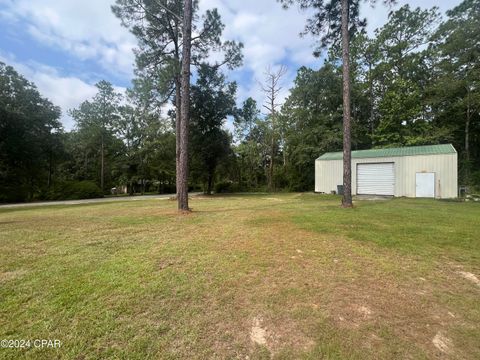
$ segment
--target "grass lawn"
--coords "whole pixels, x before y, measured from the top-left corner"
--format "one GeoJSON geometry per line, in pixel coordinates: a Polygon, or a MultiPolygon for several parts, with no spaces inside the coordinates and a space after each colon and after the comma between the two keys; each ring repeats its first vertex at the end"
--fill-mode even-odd
{"type": "Polygon", "coordinates": [[[480,359],[480,284],[475,283],[475,275],[480,278],[480,204],[406,199],[375,202],[357,202],[354,209],[340,209],[338,197],[307,194],[281,194],[193,198],[191,202],[194,212],[189,215],[177,215],[175,201],[152,200],[35,208],[0,209],[0,339],[59,339],[61,348],[0,349],[0,358],[137,359],[480,359]]]}

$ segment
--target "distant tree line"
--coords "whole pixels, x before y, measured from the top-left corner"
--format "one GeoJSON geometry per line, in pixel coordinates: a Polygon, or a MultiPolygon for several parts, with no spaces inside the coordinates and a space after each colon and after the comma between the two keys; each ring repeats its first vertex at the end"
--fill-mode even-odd
{"type": "MultiPolygon", "coordinates": [[[[176,30],[170,26],[179,20],[174,16],[160,27],[156,13],[172,10],[159,7],[162,2],[150,2],[148,22],[136,18],[133,6],[142,2],[119,0],[113,10],[137,36],[140,45],[132,88],[121,96],[109,82],[99,81],[97,95],[69,112],[76,124],[72,131],[65,131],[60,124],[60,109],[40,95],[34,85],[5,64],[0,64],[0,201],[17,201],[107,194],[115,187],[125,187],[129,194],[151,192],[175,193],[176,183],[176,140],[178,112],[178,77],[181,41],[176,30]],[[167,103],[173,104],[172,111],[163,111],[167,103]]],[[[190,96],[191,106],[189,133],[189,182],[191,189],[209,192],[280,190],[308,191],[314,188],[314,161],[322,152],[342,150],[342,74],[341,47],[330,47],[323,65],[318,69],[300,68],[287,99],[280,107],[276,99],[285,69],[273,67],[268,71],[262,88],[271,102],[259,105],[251,97],[237,106],[237,84],[227,80],[227,71],[241,64],[241,44],[219,41],[223,25],[215,9],[203,17],[203,24],[195,14],[195,34],[209,33],[203,38],[193,39],[192,58],[195,74],[190,96]],[[224,53],[224,59],[214,63],[208,63],[208,53],[217,49],[224,53]],[[226,130],[226,122],[233,124],[234,132],[226,130]]],[[[351,77],[352,149],[452,143],[459,153],[459,182],[463,184],[480,187],[480,2],[473,0],[466,0],[447,13],[447,18],[442,21],[436,8],[425,10],[404,6],[389,15],[388,22],[370,37],[360,29],[353,34],[350,47],[351,77]]],[[[167,3],[181,8],[181,1],[167,3]]]]}
{"type": "MultiPolygon", "coordinates": [[[[352,149],[423,145],[452,142],[459,154],[459,180],[461,184],[480,186],[480,1],[467,0],[447,13],[448,18],[442,22],[436,8],[428,10],[412,9],[407,5],[390,14],[388,22],[376,31],[372,39],[364,32],[357,32],[352,39],[350,51],[352,86],[351,102],[352,120],[352,149]]],[[[272,127],[270,116],[261,117],[251,99],[245,102],[242,112],[250,115],[237,117],[236,127],[240,130],[240,143],[234,146],[241,175],[239,182],[249,188],[268,183],[267,163],[274,157],[275,168],[273,189],[312,190],[314,182],[314,159],[324,152],[342,150],[342,76],[341,47],[332,46],[323,65],[319,70],[303,67],[299,69],[293,86],[277,117],[276,126],[272,127]],[[275,138],[274,153],[270,154],[267,148],[271,137],[275,138]]]]}

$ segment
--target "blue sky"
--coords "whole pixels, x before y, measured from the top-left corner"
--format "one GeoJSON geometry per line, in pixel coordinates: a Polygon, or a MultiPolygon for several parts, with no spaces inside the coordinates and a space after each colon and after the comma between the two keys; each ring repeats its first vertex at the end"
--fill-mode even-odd
{"type": "MultiPolygon", "coordinates": [[[[74,126],[67,112],[95,94],[95,82],[104,79],[110,81],[121,91],[129,86],[132,77],[134,57],[132,50],[137,45],[134,37],[125,29],[121,27],[120,22],[109,10],[114,0],[0,0],[0,19],[2,31],[0,35],[0,60],[14,67],[28,79],[35,82],[42,94],[61,107],[63,112],[62,121],[67,130],[74,126]]],[[[276,0],[200,0],[200,12],[214,7],[218,8],[225,24],[224,38],[241,41],[245,44],[244,55],[244,66],[228,73],[229,78],[239,83],[238,98],[240,102],[250,95],[261,103],[263,99],[258,83],[262,78],[267,66],[287,65],[288,71],[284,83],[283,98],[287,95],[297,69],[303,65],[319,68],[322,61],[311,56],[313,39],[309,37],[302,38],[297,35],[302,31],[307,14],[294,8],[284,11],[276,0]]],[[[386,22],[390,9],[380,5],[372,7],[365,2],[362,12],[369,22],[369,33],[386,22]]],[[[424,8],[439,6],[442,13],[460,3],[460,0],[398,0],[395,9],[406,3],[424,8]]]]}

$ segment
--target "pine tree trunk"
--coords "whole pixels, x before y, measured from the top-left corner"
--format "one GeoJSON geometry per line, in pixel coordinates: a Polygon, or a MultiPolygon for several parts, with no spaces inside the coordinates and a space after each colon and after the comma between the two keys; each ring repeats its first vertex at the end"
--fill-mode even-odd
{"type": "Polygon", "coordinates": [[[85,158],[84,159],[84,170],[83,174],[84,176],[87,172],[88,162],[88,154],[86,150],[84,153],[85,158]]]}
{"type": "Polygon", "coordinates": [[[348,0],[342,0],[342,50],[343,72],[343,179],[344,193],[342,201],[342,206],[347,208],[352,206],[351,171],[351,112],[350,108],[351,104],[350,99],[350,75],[349,52],[349,15],[348,0]]]}
{"type": "Polygon", "coordinates": [[[272,126],[271,155],[269,171],[269,181],[268,188],[269,186],[269,191],[273,191],[275,190],[274,179],[274,166],[275,144],[275,115],[276,117],[275,108],[275,89],[273,84],[272,83],[271,106],[270,104],[272,111],[271,116],[272,126]]]}
{"type": "Polygon", "coordinates": [[[191,51],[191,39],[192,17],[192,0],[184,0],[183,36],[182,67],[181,90],[181,113],[180,136],[180,148],[178,181],[178,209],[181,211],[189,211],[188,200],[188,142],[189,118],[190,96],[190,73],[191,51]]]}
{"type": "Polygon", "coordinates": [[[102,132],[101,139],[101,166],[100,183],[100,187],[102,191],[103,194],[104,190],[104,136],[102,132]]]}
{"type": "Polygon", "coordinates": [[[470,112],[471,111],[467,110],[467,118],[465,126],[465,147],[466,161],[469,162],[470,160],[469,140],[470,134],[470,112]]]}
{"type": "Polygon", "coordinates": [[[50,151],[49,158],[49,167],[47,183],[48,188],[49,190],[52,184],[53,170],[53,158],[52,151],[50,151]]]}
{"type": "Polygon", "coordinates": [[[373,64],[369,63],[369,86],[370,106],[370,131],[371,137],[373,140],[374,128],[374,101],[373,86],[372,65],[373,64]]]}
{"type": "Polygon", "coordinates": [[[464,142],[465,150],[465,161],[464,170],[465,168],[464,175],[464,182],[467,184],[471,183],[470,182],[470,151],[469,147],[470,131],[470,124],[471,120],[470,107],[470,92],[468,87],[467,90],[467,109],[466,113],[465,132],[465,144],[464,142]]]}
{"type": "MultiPolygon", "coordinates": [[[[179,187],[180,161],[180,144],[181,122],[181,73],[179,68],[174,79],[175,91],[175,99],[176,121],[176,180],[176,192],[177,200],[179,197],[179,187]]],[[[179,41],[180,41],[178,20],[175,18],[175,34],[173,44],[174,42],[174,51],[175,63],[181,68],[179,41]]]]}
{"type": "Polygon", "coordinates": [[[175,89],[176,97],[175,101],[176,113],[176,193],[178,199],[178,193],[180,186],[179,187],[180,161],[180,144],[181,122],[181,89],[180,76],[175,76],[175,89]]]}
{"type": "Polygon", "coordinates": [[[273,180],[274,166],[273,153],[273,149],[271,152],[271,157],[269,166],[269,170],[268,175],[269,173],[268,185],[269,191],[272,192],[274,191],[273,180]]]}
{"type": "Polygon", "coordinates": [[[207,194],[210,195],[211,195],[212,191],[213,183],[213,174],[209,174],[208,177],[207,190],[207,194]]]}

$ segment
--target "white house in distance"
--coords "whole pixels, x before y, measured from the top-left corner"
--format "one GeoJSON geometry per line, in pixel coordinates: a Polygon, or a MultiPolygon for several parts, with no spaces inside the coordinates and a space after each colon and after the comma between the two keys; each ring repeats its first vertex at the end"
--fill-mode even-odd
{"type": "MultiPolygon", "coordinates": [[[[352,151],[352,195],[383,195],[400,197],[455,198],[458,194],[458,181],[457,152],[451,144],[420,146],[352,151]]],[[[343,152],[334,152],[322,154],[315,162],[315,192],[322,193],[327,193],[337,192],[337,186],[343,184],[343,152]]]]}

